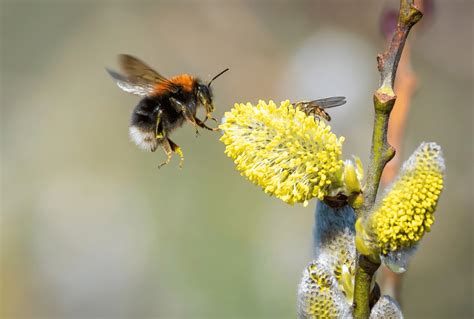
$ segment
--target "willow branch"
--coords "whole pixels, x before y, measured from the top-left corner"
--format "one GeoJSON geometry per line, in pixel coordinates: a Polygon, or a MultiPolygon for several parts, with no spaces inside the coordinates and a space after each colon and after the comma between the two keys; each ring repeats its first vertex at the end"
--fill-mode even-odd
{"type": "Polygon", "coordinates": [[[387,162],[391,160],[395,154],[395,150],[389,144],[387,140],[387,130],[390,114],[396,99],[394,91],[394,84],[396,73],[401,56],[409,31],[422,17],[422,13],[414,6],[410,0],[400,0],[400,13],[396,29],[388,50],[382,54],[377,56],[378,67],[381,85],[374,94],[374,102],[375,114],[370,161],[368,169],[364,199],[363,211],[368,211],[374,204],[382,172],[387,162]]]}
{"type": "MultiPolygon", "coordinates": [[[[380,75],[380,86],[374,94],[374,106],[375,112],[371,151],[364,196],[364,204],[358,212],[359,217],[363,214],[367,214],[374,205],[383,169],[388,162],[392,159],[395,154],[395,149],[388,143],[387,136],[388,126],[390,114],[396,101],[396,96],[394,92],[394,85],[397,68],[410,29],[421,19],[422,15],[421,11],[415,7],[412,0],[400,0],[400,8],[397,26],[388,50],[377,56],[378,68],[380,75]]],[[[354,318],[368,318],[370,313],[369,303],[370,287],[373,276],[380,264],[370,260],[364,256],[359,256],[358,265],[356,270],[354,300],[354,318]]]]}

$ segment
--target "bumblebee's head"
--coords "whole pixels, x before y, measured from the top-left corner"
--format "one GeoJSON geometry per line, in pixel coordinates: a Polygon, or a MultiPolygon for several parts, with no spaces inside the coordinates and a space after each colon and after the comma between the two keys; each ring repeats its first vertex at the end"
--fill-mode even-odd
{"type": "Polygon", "coordinates": [[[211,116],[211,114],[214,110],[212,99],[213,96],[212,93],[211,85],[214,80],[224,73],[230,69],[227,68],[215,76],[206,84],[199,84],[197,87],[197,96],[200,103],[204,106],[206,110],[207,116],[209,119],[211,116]]]}
{"type": "Polygon", "coordinates": [[[197,87],[197,95],[199,103],[203,105],[208,113],[212,112],[214,111],[214,107],[212,101],[212,90],[209,85],[202,84],[198,84],[197,87]]]}

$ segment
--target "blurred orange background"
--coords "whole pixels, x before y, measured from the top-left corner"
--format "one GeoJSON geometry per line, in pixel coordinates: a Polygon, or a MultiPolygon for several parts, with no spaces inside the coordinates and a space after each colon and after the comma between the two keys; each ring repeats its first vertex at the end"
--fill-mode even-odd
{"type": "MultiPolygon", "coordinates": [[[[367,164],[372,128],[372,95],[378,84],[375,56],[387,46],[380,30],[380,15],[388,7],[397,8],[398,1],[103,1],[20,1],[5,0],[1,2],[1,139],[2,167],[1,250],[1,318],[293,318],[296,314],[296,289],[302,270],[310,260],[314,205],[292,207],[267,195],[240,176],[226,156],[218,134],[205,131],[196,139],[192,126],[186,126],[172,134],[185,153],[184,169],[179,170],[177,158],[159,171],[164,154],[142,152],[128,140],[129,114],[140,98],[119,91],[103,68],[116,68],[116,55],[123,52],[138,56],[166,76],[187,72],[206,80],[227,66],[231,70],[214,83],[216,114],[219,118],[237,102],[255,102],[259,99],[306,99],[345,94],[349,103],[331,111],[333,131],[346,137],[345,158],[357,153],[367,164]]],[[[431,233],[426,235],[406,274],[403,289],[403,308],[407,318],[467,318],[473,316],[472,230],[473,132],[473,1],[438,0],[427,18],[410,34],[412,66],[420,84],[412,102],[400,155],[405,159],[423,141],[436,141],[443,147],[447,166],[447,179],[431,233]]]]}

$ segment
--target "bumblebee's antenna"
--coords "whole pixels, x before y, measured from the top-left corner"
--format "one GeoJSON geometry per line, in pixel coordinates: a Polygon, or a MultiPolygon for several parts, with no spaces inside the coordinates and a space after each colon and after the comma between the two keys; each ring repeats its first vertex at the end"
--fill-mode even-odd
{"type": "Polygon", "coordinates": [[[220,76],[224,73],[228,71],[229,69],[230,68],[226,68],[226,69],[222,71],[211,79],[208,83],[209,88],[211,84],[211,83],[220,76]]]}

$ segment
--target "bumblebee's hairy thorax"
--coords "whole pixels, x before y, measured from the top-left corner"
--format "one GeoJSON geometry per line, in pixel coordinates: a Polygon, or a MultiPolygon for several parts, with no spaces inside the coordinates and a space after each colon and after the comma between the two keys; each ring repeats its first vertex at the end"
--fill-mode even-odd
{"type": "MultiPolygon", "coordinates": [[[[197,80],[196,78],[188,74],[183,74],[172,77],[169,81],[175,85],[181,88],[181,91],[187,92],[189,93],[193,91],[196,84],[197,80]]],[[[160,82],[155,85],[154,90],[156,95],[165,95],[169,93],[169,85],[167,85],[167,83],[160,82]]]]}

